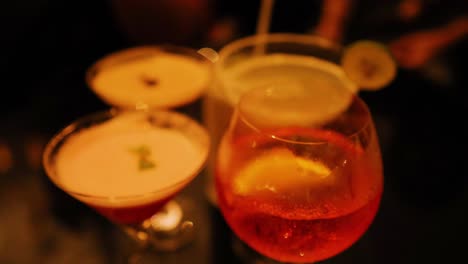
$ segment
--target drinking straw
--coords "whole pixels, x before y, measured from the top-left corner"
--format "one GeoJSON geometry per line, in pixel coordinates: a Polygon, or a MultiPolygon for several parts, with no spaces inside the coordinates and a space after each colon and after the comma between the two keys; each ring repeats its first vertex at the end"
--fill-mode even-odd
{"type": "MultiPolygon", "coordinates": [[[[274,0],[262,0],[261,3],[257,24],[256,32],[257,36],[261,36],[267,34],[269,31],[270,26],[271,22],[273,6],[274,4],[274,0]]],[[[258,42],[256,46],[255,47],[255,53],[258,54],[263,54],[265,51],[265,45],[261,43],[262,38],[258,38],[257,41],[258,42]]]]}

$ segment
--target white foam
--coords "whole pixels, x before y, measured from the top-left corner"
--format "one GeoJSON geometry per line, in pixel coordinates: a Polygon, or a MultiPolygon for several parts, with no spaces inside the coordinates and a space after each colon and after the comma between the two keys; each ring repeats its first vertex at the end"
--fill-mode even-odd
{"type": "Polygon", "coordinates": [[[320,124],[334,118],[346,110],[358,89],[356,85],[348,79],[341,67],[328,61],[309,56],[282,54],[278,54],[255,56],[241,61],[225,71],[223,81],[225,92],[231,102],[238,102],[239,98],[248,91],[257,88],[271,89],[271,95],[265,96],[260,93],[253,97],[248,104],[244,102],[242,111],[249,112],[249,116],[265,123],[274,123],[282,125],[320,124]],[[286,97],[290,100],[285,101],[286,97]]]}
{"type": "Polygon", "coordinates": [[[199,97],[208,86],[210,78],[210,72],[207,65],[190,57],[181,55],[165,53],[156,53],[139,59],[131,60],[101,69],[91,82],[91,85],[95,92],[111,105],[127,108],[133,108],[137,105],[147,104],[150,107],[157,107],[162,108],[178,106],[187,103],[199,97]],[[144,80],[152,80],[156,83],[151,86],[147,85],[144,80]]]}
{"type": "Polygon", "coordinates": [[[164,198],[178,190],[191,180],[198,173],[206,158],[206,150],[202,149],[177,130],[152,127],[131,117],[116,118],[104,123],[82,131],[67,140],[57,155],[56,166],[59,183],[69,191],[92,196],[108,197],[110,199],[97,201],[92,199],[87,202],[110,206],[136,205],[150,201],[164,198]],[[144,170],[140,170],[138,166],[138,156],[130,150],[141,145],[147,146],[151,151],[150,160],[156,164],[155,168],[144,170]],[[120,199],[126,196],[142,196],[134,199],[120,199]]]}

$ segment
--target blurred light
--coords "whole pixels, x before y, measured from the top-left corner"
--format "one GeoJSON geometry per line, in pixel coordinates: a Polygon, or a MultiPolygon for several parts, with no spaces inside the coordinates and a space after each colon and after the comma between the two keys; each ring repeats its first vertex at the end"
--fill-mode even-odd
{"type": "Polygon", "coordinates": [[[5,144],[4,143],[0,143],[0,173],[3,174],[8,172],[13,166],[13,157],[11,149],[5,144]]]}
{"type": "Polygon", "coordinates": [[[151,219],[151,224],[154,229],[158,231],[168,231],[176,229],[180,223],[182,219],[183,214],[181,209],[179,205],[173,201],[169,201],[162,210],[154,215],[151,219]]]}
{"type": "Polygon", "coordinates": [[[219,58],[219,57],[218,53],[214,50],[210,48],[202,48],[198,50],[198,53],[213,63],[217,62],[219,58]]]}
{"type": "Polygon", "coordinates": [[[29,167],[35,170],[40,170],[41,166],[42,158],[42,153],[44,149],[46,142],[44,138],[37,136],[34,137],[26,141],[25,146],[25,150],[26,160],[28,164],[29,167]]]}
{"type": "Polygon", "coordinates": [[[419,16],[422,10],[422,4],[421,0],[403,0],[399,6],[399,16],[404,20],[409,21],[419,16]]]}
{"type": "Polygon", "coordinates": [[[137,233],[137,237],[140,241],[144,241],[148,240],[148,234],[144,232],[140,231],[138,232],[137,233]]]}

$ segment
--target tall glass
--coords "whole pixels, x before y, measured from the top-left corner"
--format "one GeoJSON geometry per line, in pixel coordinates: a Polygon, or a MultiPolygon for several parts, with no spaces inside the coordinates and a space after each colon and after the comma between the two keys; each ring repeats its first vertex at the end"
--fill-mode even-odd
{"type": "Polygon", "coordinates": [[[240,239],[257,252],[276,261],[300,263],[315,262],[329,258],[352,246],[369,227],[378,209],[383,188],[383,180],[381,158],[377,136],[369,110],[363,101],[352,93],[348,93],[348,100],[344,108],[325,119],[318,119],[314,113],[320,113],[327,104],[315,104],[316,93],[304,82],[302,86],[286,89],[281,85],[268,85],[253,89],[243,94],[231,119],[229,128],[225,133],[218,151],[216,167],[216,183],[219,207],[229,226],[240,239]]]}
{"type": "Polygon", "coordinates": [[[61,131],[50,140],[43,155],[43,163],[50,180],[61,189],[78,200],[88,205],[113,222],[123,227],[125,231],[143,245],[153,245],[157,250],[172,250],[184,245],[193,238],[193,223],[183,215],[183,210],[172,200],[180,191],[198,175],[205,163],[209,149],[209,138],[207,132],[195,121],[184,115],[169,111],[122,111],[112,110],[105,112],[93,114],[75,121],[61,131]]]}
{"type": "Polygon", "coordinates": [[[227,128],[230,116],[241,95],[252,88],[264,85],[279,83],[286,89],[305,83],[310,92],[316,94],[311,103],[328,104],[320,112],[310,113],[317,119],[325,119],[344,109],[347,98],[342,91],[356,91],[357,87],[346,76],[338,64],[341,57],[341,47],[319,37],[309,35],[287,34],[268,34],[244,38],[233,42],[222,48],[219,54],[219,60],[214,67],[214,84],[208,89],[203,102],[203,120],[212,138],[212,151],[207,163],[208,168],[207,172],[208,176],[206,193],[211,201],[216,204],[213,180],[215,161],[215,154],[222,135],[227,128]]]}

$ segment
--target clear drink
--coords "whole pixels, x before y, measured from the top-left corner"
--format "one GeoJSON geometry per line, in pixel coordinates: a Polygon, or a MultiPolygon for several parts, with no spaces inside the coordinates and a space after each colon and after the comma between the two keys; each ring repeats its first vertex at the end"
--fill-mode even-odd
{"type": "Polygon", "coordinates": [[[272,34],[270,35],[252,37],[233,42],[220,51],[220,59],[215,66],[214,84],[209,89],[204,99],[203,106],[203,119],[212,139],[212,150],[208,162],[208,174],[207,195],[212,202],[216,203],[212,178],[214,173],[215,154],[222,135],[228,127],[229,119],[236,104],[243,93],[257,87],[272,85],[280,86],[287,90],[308,88],[316,95],[310,103],[322,105],[325,107],[317,107],[318,111],[309,114],[308,118],[319,123],[334,117],[345,109],[351,101],[352,93],[358,90],[354,83],[350,81],[337,63],[340,57],[340,48],[322,39],[310,36],[283,34],[272,34]],[[259,45],[264,47],[261,53],[255,48],[259,45]]]}

